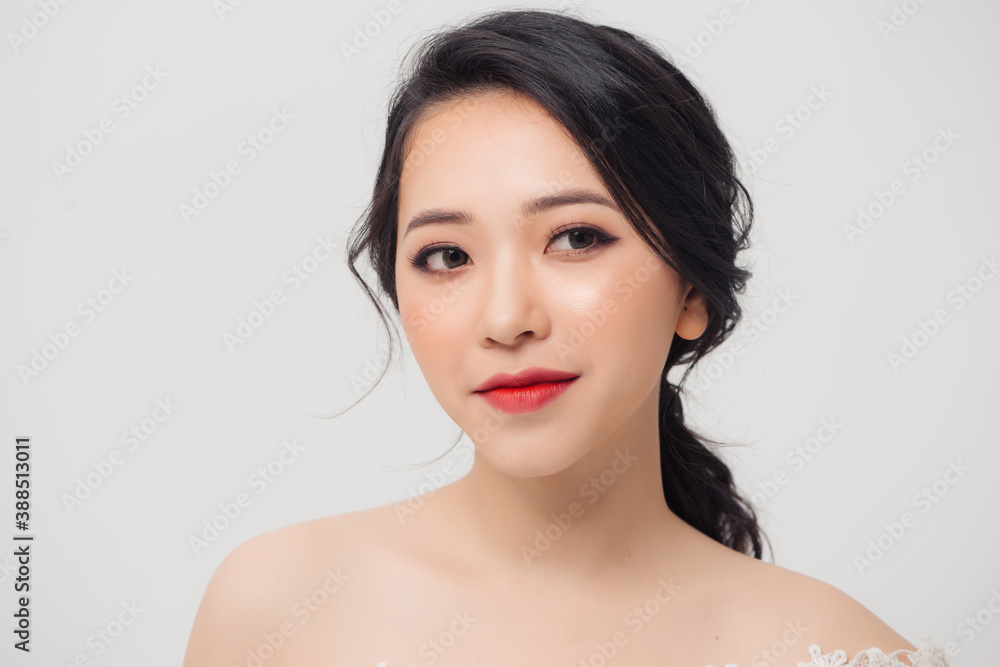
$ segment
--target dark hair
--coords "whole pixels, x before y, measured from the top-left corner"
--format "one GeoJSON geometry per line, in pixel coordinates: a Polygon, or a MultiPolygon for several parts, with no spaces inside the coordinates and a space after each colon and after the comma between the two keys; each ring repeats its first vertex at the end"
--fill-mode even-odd
{"type": "Polygon", "coordinates": [[[408,132],[438,104],[490,92],[511,92],[531,97],[568,130],[637,232],[685,282],[703,295],[709,316],[706,330],[697,340],[685,340],[675,333],[661,378],[659,393],[659,429],[663,484],[668,508],[697,530],[734,550],[761,558],[761,532],[752,506],[738,493],[729,467],[705,446],[708,441],[685,427],[680,391],[693,365],[727,338],[742,314],[736,295],[743,292],[751,272],[734,264],[737,252],[746,248],[754,209],[748,191],[736,176],[736,161],[707,101],[681,72],[644,39],[622,29],[589,23],[560,12],[541,10],[491,11],[471,23],[434,34],[417,48],[416,65],[391,98],[384,148],[371,202],[349,240],[348,266],[375,305],[392,341],[392,331],[383,307],[355,268],[355,261],[364,252],[377,273],[379,284],[398,314],[395,269],[399,185],[408,132]],[[667,381],[667,372],[678,364],[690,364],[676,386],[667,381]]]}

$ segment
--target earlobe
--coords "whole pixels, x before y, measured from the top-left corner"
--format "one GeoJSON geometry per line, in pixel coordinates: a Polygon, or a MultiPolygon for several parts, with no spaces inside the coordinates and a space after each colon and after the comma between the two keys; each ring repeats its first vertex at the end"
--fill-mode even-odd
{"type": "Polygon", "coordinates": [[[689,286],[683,302],[683,308],[679,314],[675,331],[682,338],[689,340],[695,340],[703,334],[707,327],[707,310],[704,299],[700,292],[689,286]]]}

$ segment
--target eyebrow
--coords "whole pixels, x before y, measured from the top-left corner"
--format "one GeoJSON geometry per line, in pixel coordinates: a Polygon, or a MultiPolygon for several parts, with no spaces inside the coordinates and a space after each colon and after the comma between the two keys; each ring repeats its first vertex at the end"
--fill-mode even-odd
{"type": "MultiPolygon", "coordinates": [[[[604,206],[620,212],[619,207],[608,197],[592,190],[581,188],[574,188],[530,199],[523,204],[521,211],[522,217],[529,218],[534,217],[543,212],[559,207],[578,204],[595,204],[604,206]]],[[[413,216],[407,226],[404,237],[411,231],[422,226],[437,223],[467,225],[473,223],[474,218],[469,212],[458,210],[449,210],[437,208],[424,210],[413,216]]]]}

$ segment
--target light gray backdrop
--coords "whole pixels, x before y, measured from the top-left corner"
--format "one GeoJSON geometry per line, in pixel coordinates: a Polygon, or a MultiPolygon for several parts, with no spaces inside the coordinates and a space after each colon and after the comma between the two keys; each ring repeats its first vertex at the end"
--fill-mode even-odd
{"type": "MultiPolygon", "coordinates": [[[[2,502],[0,581],[5,664],[68,665],[82,655],[99,665],[178,665],[205,585],[224,555],[253,535],[292,523],[394,502],[465,473],[432,477],[442,464],[394,472],[438,455],[457,434],[408,354],[370,397],[340,419],[324,420],[306,414],[337,409],[356,399],[386,346],[380,323],[343,263],[345,236],[367,203],[381,147],[387,99],[407,46],[442,26],[508,3],[411,0],[334,3],[211,0],[172,2],[14,0],[0,7],[0,137],[0,243],[2,502]],[[14,439],[32,439],[32,647],[30,658],[12,649],[14,594],[14,439]],[[130,606],[136,619],[110,644],[97,638],[130,606]]],[[[998,5],[983,1],[853,0],[849,2],[592,0],[562,4],[581,16],[636,31],[669,51],[711,100],[742,161],[758,208],[745,322],[697,375],[685,403],[695,425],[710,437],[747,445],[723,449],[743,489],[756,497],[779,564],[829,582],[856,598],[913,642],[926,633],[951,651],[953,665],[985,665],[1000,652],[1000,590],[996,435],[1000,234],[996,207],[998,5]]]]}

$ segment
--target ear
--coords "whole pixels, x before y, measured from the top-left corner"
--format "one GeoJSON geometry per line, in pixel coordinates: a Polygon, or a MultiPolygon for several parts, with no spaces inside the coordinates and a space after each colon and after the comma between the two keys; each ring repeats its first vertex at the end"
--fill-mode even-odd
{"type": "Polygon", "coordinates": [[[707,308],[703,295],[691,286],[687,286],[683,297],[675,331],[681,338],[692,340],[699,338],[707,328],[708,317],[707,308]]]}

